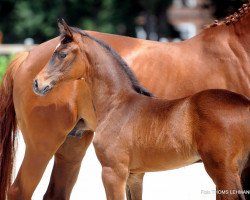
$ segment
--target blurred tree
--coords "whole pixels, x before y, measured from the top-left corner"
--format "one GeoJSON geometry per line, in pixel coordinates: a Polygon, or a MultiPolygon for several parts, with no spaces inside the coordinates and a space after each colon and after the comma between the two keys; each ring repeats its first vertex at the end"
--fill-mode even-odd
{"type": "Polygon", "coordinates": [[[12,34],[11,35],[11,31],[7,31],[8,34],[5,33],[5,30],[11,30],[12,27],[10,21],[11,23],[11,16],[14,6],[14,0],[1,0],[0,3],[0,20],[1,18],[0,25],[0,30],[3,34],[3,38],[1,39],[6,40],[4,39],[8,40],[8,38],[11,38],[12,34]]]}
{"type": "MultiPolygon", "coordinates": [[[[100,8],[101,4],[99,0],[87,0],[83,1],[79,0],[43,0],[39,1],[23,0],[15,0],[14,7],[12,12],[11,21],[13,23],[12,30],[15,34],[15,40],[22,41],[26,37],[30,37],[34,38],[36,42],[41,42],[50,38],[54,37],[57,33],[57,29],[56,22],[59,17],[65,18],[69,23],[77,26],[81,26],[84,21],[84,28],[94,28],[92,23],[89,23],[89,18],[92,18],[92,22],[95,20],[94,16],[100,8]]],[[[5,42],[11,42],[10,40],[5,42]]]]}
{"type": "MultiPolygon", "coordinates": [[[[0,22],[0,29],[4,34],[4,42],[6,43],[23,42],[24,39],[28,37],[34,38],[36,43],[44,41],[55,36],[58,32],[56,23],[58,18],[61,17],[65,18],[68,22],[70,24],[81,27],[81,28],[98,30],[96,21],[99,21],[98,16],[99,11],[101,10],[103,6],[102,2],[109,1],[113,0],[107,0],[103,1],[99,0],[52,0],[54,1],[48,0],[33,1],[31,0],[2,0],[0,3],[0,15],[1,19],[7,19],[0,22]]],[[[100,27],[100,31],[105,28],[100,27]]],[[[113,32],[113,30],[108,30],[109,32],[113,32]]]]}
{"type": "Polygon", "coordinates": [[[1,31],[0,32],[0,44],[1,44],[3,39],[3,35],[1,31]]]}
{"type": "Polygon", "coordinates": [[[8,65],[14,57],[14,55],[7,55],[9,56],[4,55],[0,55],[0,83],[1,85],[2,78],[5,72],[8,65]]]}
{"type": "Polygon", "coordinates": [[[147,33],[155,32],[159,35],[164,35],[168,33],[168,25],[166,21],[166,9],[172,2],[172,0],[147,0],[149,1],[139,0],[135,1],[131,0],[61,0],[42,0],[38,1],[26,0],[0,0],[0,18],[5,20],[0,21],[0,31],[2,31],[4,35],[4,43],[10,43],[23,42],[24,39],[29,37],[34,38],[36,43],[42,42],[57,35],[58,31],[57,32],[56,20],[60,17],[64,17],[69,24],[85,29],[95,30],[103,32],[115,33],[127,35],[131,36],[135,36],[136,18],[139,14],[144,13],[146,18],[147,33]]]}
{"type": "Polygon", "coordinates": [[[143,14],[145,19],[144,26],[144,27],[146,31],[147,39],[157,40],[163,37],[167,37],[174,38],[179,37],[179,32],[175,30],[175,29],[169,22],[167,18],[166,12],[168,7],[172,5],[173,0],[149,0],[147,1],[143,0],[139,0],[139,3],[142,7],[142,16],[143,14]]]}
{"type": "MultiPolygon", "coordinates": [[[[146,33],[147,39],[154,39],[156,40],[162,37],[178,37],[178,33],[171,24],[169,24],[166,14],[167,8],[172,4],[173,0],[122,0],[47,0],[34,1],[30,0],[0,0],[0,29],[3,33],[3,43],[22,43],[24,39],[29,37],[34,38],[36,43],[42,42],[57,35],[58,31],[57,30],[56,22],[59,17],[64,17],[69,24],[85,29],[95,30],[103,32],[115,33],[132,36],[136,36],[136,27],[143,27],[146,33]]],[[[208,8],[212,8],[214,17],[217,18],[222,18],[232,13],[248,0],[206,0],[204,7],[208,8]]]]}
{"type": "Polygon", "coordinates": [[[205,8],[212,8],[212,13],[215,18],[220,19],[225,17],[229,15],[234,13],[239,8],[243,5],[241,4],[248,2],[248,0],[207,0],[205,4],[204,5],[205,8]]]}

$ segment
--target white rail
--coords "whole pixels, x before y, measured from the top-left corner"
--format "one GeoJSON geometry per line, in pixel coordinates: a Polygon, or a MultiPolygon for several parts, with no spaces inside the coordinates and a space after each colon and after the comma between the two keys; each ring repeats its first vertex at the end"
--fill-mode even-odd
{"type": "Polygon", "coordinates": [[[12,54],[24,51],[28,51],[32,49],[32,48],[37,45],[31,45],[15,44],[0,44],[0,55],[12,54]]]}

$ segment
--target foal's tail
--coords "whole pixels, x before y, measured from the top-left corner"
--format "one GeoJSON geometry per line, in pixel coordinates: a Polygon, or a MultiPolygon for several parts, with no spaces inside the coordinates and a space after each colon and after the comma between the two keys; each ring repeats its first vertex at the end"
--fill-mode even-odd
{"type": "Polygon", "coordinates": [[[16,135],[17,125],[14,106],[13,99],[13,77],[14,69],[20,66],[20,65],[24,60],[27,56],[29,54],[25,52],[18,55],[11,63],[8,67],[6,72],[3,78],[0,88],[0,200],[6,200],[7,191],[10,186],[12,178],[13,162],[15,155],[15,141],[16,135]]]}

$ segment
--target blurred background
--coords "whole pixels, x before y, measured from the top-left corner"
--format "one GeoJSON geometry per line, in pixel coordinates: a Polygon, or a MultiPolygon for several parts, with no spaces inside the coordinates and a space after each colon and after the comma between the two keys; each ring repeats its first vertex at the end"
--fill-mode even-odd
{"type": "Polygon", "coordinates": [[[166,42],[178,41],[187,39],[199,33],[205,25],[212,23],[213,19],[220,19],[232,13],[242,5],[247,0],[121,0],[42,0],[38,1],[26,0],[0,0],[0,45],[0,63],[0,81],[7,65],[13,56],[9,56],[17,52],[31,48],[33,44],[39,44],[58,35],[57,24],[57,19],[61,17],[65,18],[70,25],[85,29],[130,36],[144,39],[155,40],[166,42]]]}
{"type": "MultiPolygon", "coordinates": [[[[230,14],[233,14],[242,4],[246,2],[245,0],[41,0],[37,1],[31,0],[0,0],[0,82],[8,64],[17,52],[29,49],[38,44],[57,36],[58,35],[57,24],[57,19],[61,17],[65,18],[70,25],[85,29],[134,37],[165,42],[176,42],[190,38],[197,34],[207,25],[212,23],[214,19],[221,19],[230,14]]],[[[179,170],[175,170],[152,174],[150,173],[145,176],[143,199],[188,199],[192,200],[197,199],[215,199],[214,191],[215,187],[212,181],[208,176],[205,171],[202,164],[196,164],[189,167],[185,167],[179,170]]],[[[70,199],[80,200],[82,196],[88,199],[105,199],[105,195],[100,176],[101,172],[101,168],[95,156],[92,144],[86,156],[77,184],[70,199]]],[[[51,161],[46,172],[33,197],[36,200],[42,199],[42,196],[46,189],[50,175],[52,166],[51,161]]],[[[17,165],[16,172],[20,165],[24,152],[24,143],[20,134],[19,142],[20,143],[17,154],[17,165]]]]}
{"type": "Polygon", "coordinates": [[[70,25],[85,29],[94,30],[102,32],[112,33],[153,40],[168,40],[179,39],[183,40],[191,37],[195,35],[202,29],[205,24],[211,23],[214,18],[220,19],[233,12],[241,6],[244,0],[121,0],[42,0],[38,1],[26,0],[0,0],[0,31],[2,32],[1,39],[2,43],[23,43],[25,39],[32,38],[36,44],[40,43],[56,36],[58,32],[56,22],[59,17],[65,18],[70,25]]]}

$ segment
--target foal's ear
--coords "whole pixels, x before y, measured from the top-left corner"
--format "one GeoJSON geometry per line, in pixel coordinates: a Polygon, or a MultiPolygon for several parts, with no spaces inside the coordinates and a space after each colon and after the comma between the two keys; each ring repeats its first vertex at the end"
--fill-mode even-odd
{"type": "Polygon", "coordinates": [[[60,18],[59,20],[58,18],[58,25],[60,33],[62,38],[62,42],[64,43],[68,43],[72,41],[73,41],[73,35],[70,29],[70,28],[67,24],[64,19],[60,18]]]}

